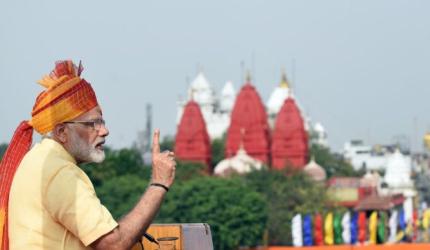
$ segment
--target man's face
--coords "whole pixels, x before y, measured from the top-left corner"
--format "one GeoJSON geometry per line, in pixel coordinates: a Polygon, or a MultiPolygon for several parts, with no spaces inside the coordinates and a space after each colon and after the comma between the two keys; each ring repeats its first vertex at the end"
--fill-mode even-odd
{"type": "Polygon", "coordinates": [[[70,154],[75,158],[78,163],[87,163],[91,162],[100,163],[105,159],[105,155],[103,145],[105,142],[105,137],[108,136],[109,132],[105,125],[100,122],[103,120],[101,108],[98,106],[66,124],[69,130],[67,148],[70,154]]]}

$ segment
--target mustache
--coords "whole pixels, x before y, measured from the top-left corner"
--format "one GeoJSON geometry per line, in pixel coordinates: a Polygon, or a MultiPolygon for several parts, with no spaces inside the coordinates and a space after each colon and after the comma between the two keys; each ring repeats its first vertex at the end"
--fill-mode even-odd
{"type": "Polygon", "coordinates": [[[105,139],[101,139],[99,140],[98,140],[92,145],[96,146],[105,144],[106,140],[105,139]]]}

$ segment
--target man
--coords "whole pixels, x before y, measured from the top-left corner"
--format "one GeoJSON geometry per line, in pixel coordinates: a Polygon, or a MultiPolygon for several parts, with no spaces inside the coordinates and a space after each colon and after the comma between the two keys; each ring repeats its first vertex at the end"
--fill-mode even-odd
{"type": "Polygon", "coordinates": [[[118,222],[114,220],[108,210],[101,204],[87,175],[79,168],[78,164],[92,162],[102,162],[105,157],[103,145],[109,132],[106,126],[94,92],[89,83],[80,78],[82,66],[77,67],[70,61],[59,61],[50,75],[44,77],[39,83],[46,88],[37,98],[29,121],[22,122],[16,131],[0,165],[0,234],[1,250],[28,249],[130,249],[141,237],[155,216],[167,191],[174,181],[176,163],[172,152],[160,152],[159,143],[159,130],[155,131],[153,139],[153,159],[151,183],[135,207],[118,222]],[[30,150],[33,129],[44,135],[44,139],[30,150]]]}

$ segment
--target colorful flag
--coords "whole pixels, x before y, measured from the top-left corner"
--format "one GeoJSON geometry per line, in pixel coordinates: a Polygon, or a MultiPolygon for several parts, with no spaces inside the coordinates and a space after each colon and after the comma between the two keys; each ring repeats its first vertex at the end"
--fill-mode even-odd
{"type": "Polygon", "coordinates": [[[343,242],[346,244],[350,244],[351,242],[351,221],[350,214],[349,212],[345,212],[342,219],[342,229],[343,227],[342,236],[343,242]]]}
{"type": "Polygon", "coordinates": [[[358,241],[363,244],[366,240],[366,236],[367,232],[366,227],[366,216],[365,212],[361,211],[358,216],[358,241]]]}
{"type": "Polygon", "coordinates": [[[342,219],[340,214],[339,213],[335,213],[333,221],[334,235],[334,241],[336,245],[342,244],[343,243],[342,236],[342,219]]]}
{"type": "Polygon", "coordinates": [[[423,217],[422,225],[425,230],[428,230],[430,225],[430,209],[426,209],[424,212],[423,217]]]}
{"type": "Polygon", "coordinates": [[[318,213],[317,213],[314,218],[314,241],[316,246],[320,246],[324,245],[323,232],[323,223],[321,215],[318,213]]]}
{"type": "Polygon", "coordinates": [[[380,243],[385,243],[386,239],[386,213],[384,212],[380,212],[380,214],[377,227],[377,242],[380,243]]]}
{"type": "Polygon", "coordinates": [[[302,247],[303,245],[302,226],[302,218],[300,214],[298,214],[292,218],[292,233],[293,245],[296,247],[302,247]]]}
{"type": "Polygon", "coordinates": [[[312,220],[310,215],[308,213],[303,219],[303,245],[306,246],[313,246],[313,241],[312,224],[312,220]]]}
{"type": "Polygon", "coordinates": [[[326,216],[325,218],[324,229],[324,233],[325,233],[324,237],[325,241],[324,239],[326,245],[332,245],[334,244],[333,225],[333,215],[330,211],[326,216]]]}
{"type": "Polygon", "coordinates": [[[399,213],[398,220],[398,222],[400,230],[405,230],[407,226],[405,218],[405,213],[403,209],[401,209],[399,213]]]}
{"type": "Polygon", "coordinates": [[[389,221],[390,234],[389,238],[389,242],[396,242],[397,233],[398,217],[398,213],[395,209],[394,211],[392,211],[389,221]]]}
{"type": "Polygon", "coordinates": [[[372,244],[376,244],[377,242],[377,225],[378,215],[376,211],[373,211],[371,214],[369,221],[369,243],[372,244]]]}
{"type": "Polygon", "coordinates": [[[398,216],[398,221],[399,231],[396,236],[396,242],[402,241],[406,240],[406,230],[407,226],[405,218],[405,213],[403,209],[401,209],[398,216]]]}
{"type": "Polygon", "coordinates": [[[418,229],[420,225],[420,222],[418,214],[418,210],[415,209],[413,212],[412,231],[412,241],[415,242],[417,241],[418,235],[418,229]]]}
{"type": "Polygon", "coordinates": [[[354,212],[353,216],[352,216],[350,228],[351,228],[350,233],[351,231],[351,244],[356,244],[358,240],[358,213],[356,212],[354,212]]]}

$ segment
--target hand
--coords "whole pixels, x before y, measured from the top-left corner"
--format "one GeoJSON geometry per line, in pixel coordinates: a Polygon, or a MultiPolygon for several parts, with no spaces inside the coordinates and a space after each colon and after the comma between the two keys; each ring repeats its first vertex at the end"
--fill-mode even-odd
{"type": "Polygon", "coordinates": [[[174,181],[175,175],[176,164],[174,156],[174,152],[166,151],[160,152],[160,148],[159,141],[160,133],[159,129],[156,129],[153,136],[152,155],[152,182],[162,184],[168,187],[172,185],[174,181]]]}

